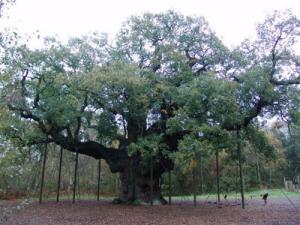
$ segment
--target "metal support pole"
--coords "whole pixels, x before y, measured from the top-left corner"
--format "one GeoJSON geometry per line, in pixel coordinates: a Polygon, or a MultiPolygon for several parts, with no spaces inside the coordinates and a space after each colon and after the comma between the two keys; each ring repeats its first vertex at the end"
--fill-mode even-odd
{"type": "Polygon", "coordinates": [[[237,129],[237,149],[239,165],[240,184],[241,198],[242,202],[242,206],[243,210],[245,208],[244,191],[243,174],[242,168],[241,151],[241,144],[240,135],[240,131],[241,130],[237,129]]]}
{"type": "Polygon", "coordinates": [[[168,179],[169,185],[168,186],[169,192],[168,190],[169,194],[168,192],[169,196],[169,199],[168,204],[171,205],[171,170],[169,170],[168,173],[168,179]]]}
{"type": "Polygon", "coordinates": [[[77,180],[77,175],[78,161],[78,157],[79,153],[78,155],[78,150],[76,150],[76,159],[75,164],[74,179],[73,194],[73,200],[72,202],[74,205],[75,201],[76,188],[77,180]]]}
{"type": "Polygon", "coordinates": [[[101,159],[99,159],[98,164],[98,179],[97,194],[97,201],[99,201],[100,191],[100,183],[101,179],[100,181],[101,177],[101,159]]]}
{"type": "Polygon", "coordinates": [[[153,157],[151,154],[150,163],[150,192],[151,202],[150,202],[152,207],[153,203],[153,157]]]}
{"type": "Polygon", "coordinates": [[[203,170],[202,159],[202,155],[200,158],[200,172],[201,186],[201,196],[203,194],[204,190],[203,185],[204,187],[203,176],[203,170]]]}
{"type": "Polygon", "coordinates": [[[217,187],[217,194],[218,202],[220,202],[220,189],[219,174],[219,153],[217,149],[215,156],[216,156],[216,171],[217,187]]]}
{"type": "Polygon", "coordinates": [[[41,205],[42,201],[43,190],[44,184],[45,168],[46,164],[47,154],[47,144],[45,144],[45,146],[43,158],[42,172],[41,181],[40,191],[39,202],[41,205]]]}
{"type": "Polygon", "coordinates": [[[196,189],[197,189],[196,186],[195,169],[194,167],[192,171],[193,185],[193,203],[195,207],[197,205],[197,201],[196,196],[197,198],[196,189]]]}
{"type": "Polygon", "coordinates": [[[63,153],[63,149],[61,146],[60,150],[60,154],[59,169],[58,179],[57,188],[57,197],[56,201],[59,202],[60,190],[61,179],[62,163],[63,153]]]}

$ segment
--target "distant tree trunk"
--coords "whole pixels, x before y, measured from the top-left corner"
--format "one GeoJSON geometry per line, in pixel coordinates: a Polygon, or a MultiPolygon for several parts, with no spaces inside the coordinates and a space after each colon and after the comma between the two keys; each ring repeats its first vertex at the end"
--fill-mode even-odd
{"type": "Polygon", "coordinates": [[[260,171],[259,162],[257,158],[256,163],[256,174],[259,185],[261,185],[261,178],[260,171]]]}

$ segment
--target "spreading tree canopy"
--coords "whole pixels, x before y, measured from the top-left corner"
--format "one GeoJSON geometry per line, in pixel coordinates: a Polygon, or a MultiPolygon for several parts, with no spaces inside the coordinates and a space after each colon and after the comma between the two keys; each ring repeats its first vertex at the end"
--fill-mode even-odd
{"type": "Polygon", "coordinates": [[[17,146],[29,146],[44,143],[54,143],[70,151],[106,160],[112,172],[120,172],[122,187],[120,198],[121,202],[131,202],[137,199],[149,202],[151,197],[164,203],[159,186],[159,176],[173,168],[176,153],[184,154],[185,158],[195,159],[199,153],[205,155],[220,149],[232,149],[234,138],[231,131],[244,130],[250,141],[263,134],[255,134],[255,125],[259,116],[265,118],[277,115],[283,118],[290,118],[290,112],[299,110],[300,59],[293,49],[299,35],[300,22],[290,11],[280,12],[276,11],[257,27],[257,39],[253,41],[247,40],[234,49],[228,49],[211,29],[204,17],[187,17],[173,11],[157,14],[147,13],[141,16],[134,16],[125,22],[113,43],[110,43],[106,35],[93,34],[79,38],[73,38],[64,44],[52,38],[45,38],[43,48],[32,50],[25,45],[4,43],[1,52],[1,75],[0,86],[1,90],[0,125],[1,136],[17,146]],[[149,195],[151,191],[150,162],[153,162],[153,195],[149,195]]]}

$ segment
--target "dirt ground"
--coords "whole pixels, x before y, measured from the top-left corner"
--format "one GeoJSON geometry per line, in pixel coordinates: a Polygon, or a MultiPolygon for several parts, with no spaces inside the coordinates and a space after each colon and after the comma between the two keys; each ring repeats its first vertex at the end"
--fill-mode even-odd
{"type": "MultiPolygon", "coordinates": [[[[53,201],[48,201],[41,204],[34,202],[21,209],[16,210],[12,213],[4,220],[0,221],[0,225],[97,225],[172,225],[225,224],[223,225],[238,224],[245,224],[292,225],[300,225],[300,212],[285,198],[269,199],[267,206],[263,204],[262,200],[258,199],[247,201],[246,209],[241,209],[241,206],[233,203],[235,201],[224,203],[220,209],[216,204],[203,201],[199,201],[195,208],[191,202],[178,201],[171,205],[161,206],[134,206],[114,205],[107,201],[79,201],[74,204],[70,201],[64,201],[57,203],[53,201]]],[[[0,207],[15,207],[17,203],[11,202],[0,202],[0,207]]],[[[300,197],[295,197],[291,199],[297,208],[300,209],[300,197]]]]}

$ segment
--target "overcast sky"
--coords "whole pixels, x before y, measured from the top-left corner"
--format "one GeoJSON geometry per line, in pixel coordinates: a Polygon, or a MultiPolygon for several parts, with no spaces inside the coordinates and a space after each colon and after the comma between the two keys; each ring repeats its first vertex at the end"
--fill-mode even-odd
{"type": "Polygon", "coordinates": [[[66,40],[69,36],[76,36],[95,31],[109,33],[111,37],[118,31],[122,23],[132,15],[140,15],[145,12],[161,12],[172,9],[187,15],[204,16],[220,38],[229,46],[238,44],[243,40],[248,37],[254,36],[255,28],[255,24],[262,21],[269,14],[274,10],[291,9],[300,19],[300,0],[147,0],[110,0],[106,1],[96,0],[17,0],[16,5],[6,12],[6,17],[0,20],[0,29],[4,27],[10,27],[15,28],[21,33],[29,33],[39,30],[42,36],[49,35],[58,35],[62,40],[66,40]],[[9,19],[5,18],[9,15],[9,19]]]}

